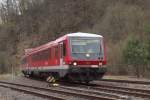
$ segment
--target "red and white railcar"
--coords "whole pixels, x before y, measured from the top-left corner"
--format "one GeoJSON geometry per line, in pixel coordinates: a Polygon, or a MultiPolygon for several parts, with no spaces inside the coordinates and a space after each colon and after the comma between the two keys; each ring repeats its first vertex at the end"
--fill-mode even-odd
{"type": "Polygon", "coordinates": [[[63,78],[72,80],[73,81],[88,82],[94,80],[99,79],[103,76],[106,71],[106,66],[105,68],[106,60],[106,52],[104,44],[103,37],[100,35],[88,33],[76,32],[78,33],[73,33],[67,34],[59,38],[54,41],[52,41],[38,47],[25,50],[25,54],[22,58],[22,72],[26,75],[32,76],[33,75],[41,75],[39,76],[46,75],[51,75],[57,79],[63,78]]]}

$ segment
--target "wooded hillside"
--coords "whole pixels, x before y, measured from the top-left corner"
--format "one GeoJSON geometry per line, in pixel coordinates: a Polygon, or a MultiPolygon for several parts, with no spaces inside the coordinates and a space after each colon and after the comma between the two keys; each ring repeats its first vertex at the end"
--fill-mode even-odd
{"type": "Polygon", "coordinates": [[[149,76],[150,68],[149,64],[150,60],[150,0],[2,0],[0,8],[0,18],[1,16],[0,25],[0,73],[11,72],[12,65],[18,73],[20,63],[20,59],[24,52],[24,49],[27,48],[34,47],[47,42],[55,39],[60,36],[61,36],[70,32],[90,32],[103,35],[107,46],[107,58],[108,62],[107,65],[110,73],[114,74],[133,75],[148,77],[149,76]]]}

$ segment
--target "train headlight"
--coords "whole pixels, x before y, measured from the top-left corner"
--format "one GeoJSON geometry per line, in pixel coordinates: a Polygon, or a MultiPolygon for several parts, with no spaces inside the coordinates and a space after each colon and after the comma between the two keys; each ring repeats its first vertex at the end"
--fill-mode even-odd
{"type": "Polygon", "coordinates": [[[75,66],[78,64],[75,62],[72,64],[75,66]]]}
{"type": "Polygon", "coordinates": [[[86,57],[89,58],[90,56],[90,54],[86,54],[86,57]]]}

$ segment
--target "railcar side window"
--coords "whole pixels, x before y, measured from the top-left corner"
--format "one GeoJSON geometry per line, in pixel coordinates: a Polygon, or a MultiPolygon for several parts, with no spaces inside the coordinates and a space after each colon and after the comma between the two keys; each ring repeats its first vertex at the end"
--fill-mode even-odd
{"type": "Polygon", "coordinates": [[[32,55],[32,60],[34,61],[47,60],[51,57],[50,48],[46,50],[44,50],[42,51],[32,55]]]}
{"type": "Polygon", "coordinates": [[[26,64],[27,62],[27,60],[28,59],[24,58],[23,57],[22,64],[26,64]]]}
{"type": "Polygon", "coordinates": [[[58,47],[55,47],[55,58],[58,58],[58,47]]]}
{"type": "Polygon", "coordinates": [[[32,60],[35,61],[37,61],[38,57],[38,54],[33,54],[32,56],[32,60]]]}

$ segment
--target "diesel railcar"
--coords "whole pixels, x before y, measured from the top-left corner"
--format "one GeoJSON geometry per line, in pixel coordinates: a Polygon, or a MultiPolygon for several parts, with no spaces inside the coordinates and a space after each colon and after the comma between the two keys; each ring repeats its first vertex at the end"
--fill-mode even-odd
{"type": "Polygon", "coordinates": [[[26,49],[25,52],[24,56],[22,58],[22,62],[21,67],[22,65],[22,71],[24,75],[32,77],[33,75],[37,75],[41,77],[44,76],[52,76],[57,80],[61,79],[65,79],[78,82],[89,82],[93,80],[101,79],[102,77],[106,72],[106,51],[104,43],[104,39],[103,36],[91,33],[87,33],[77,32],[78,33],[73,33],[67,34],[59,38],[54,41],[49,42],[45,44],[35,48],[26,49]]]}

